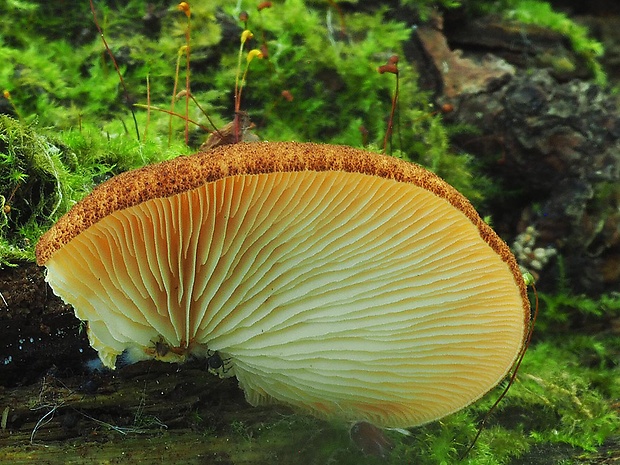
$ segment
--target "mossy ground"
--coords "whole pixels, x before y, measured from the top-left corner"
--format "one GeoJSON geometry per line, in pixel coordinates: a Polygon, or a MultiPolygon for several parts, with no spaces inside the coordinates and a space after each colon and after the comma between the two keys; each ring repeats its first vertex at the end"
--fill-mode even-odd
{"type": "MultiPolygon", "coordinates": [[[[248,405],[233,379],[221,380],[206,372],[200,362],[178,366],[157,362],[144,362],[122,368],[114,373],[89,373],[69,376],[58,373],[47,374],[38,382],[22,388],[6,389],[0,392],[1,404],[10,406],[9,428],[0,432],[0,463],[70,463],[116,463],[157,463],[164,457],[172,463],[198,463],[365,464],[455,464],[475,435],[477,423],[500,392],[494,391],[474,406],[431,424],[411,430],[409,436],[393,430],[385,432],[395,447],[386,457],[365,456],[349,438],[349,425],[315,419],[278,406],[254,408],[248,405]]],[[[549,341],[537,343],[528,354],[516,383],[487,424],[475,447],[460,464],[605,463],[596,449],[618,430],[618,416],[610,409],[609,399],[618,397],[620,383],[610,366],[620,350],[618,342],[590,336],[581,336],[570,342],[549,341]]],[[[618,458],[618,452],[611,447],[608,459],[618,458]]]]}
{"type": "MultiPolygon", "coordinates": [[[[387,458],[365,457],[351,442],[347,425],[327,423],[280,409],[248,407],[233,383],[222,384],[205,373],[182,367],[178,378],[161,368],[127,374],[132,383],[114,390],[75,395],[86,374],[63,375],[51,386],[55,397],[42,404],[42,384],[32,385],[29,391],[0,390],[0,410],[21,408],[23,424],[8,423],[0,432],[1,463],[66,463],[70,455],[75,463],[135,463],[139,461],[181,463],[389,463],[454,464],[476,434],[477,424],[499,394],[496,390],[470,408],[407,434],[386,432],[396,446],[387,458]],[[49,426],[63,435],[46,438],[40,425],[38,439],[30,446],[30,435],[53,407],[57,411],[49,426]],[[170,424],[155,421],[164,411],[192,405],[170,424]],[[212,388],[187,393],[186,374],[212,388]],[[146,402],[151,423],[144,423],[144,409],[146,402]],[[27,395],[16,408],[15,395],[27,395]],[[125,394],[122,406],[117,402],[119,390],[125,394]]],[[[192,151],[208,136],[202,129],[192,126],[188,147],[183,140],[184,121],[161,112],[135,109],[140,141],[115,71],[94,29],[87,5],[58,7],[46,2],[10,1],[3,6],[0,40],[0,83],[10,92],[4,106],[14,116],[0,118],[0,261],[4,264],[31,259],[36,238],[89,189],[116,173],[192,151]]],[[[270,58],[251,62],[242,104],[257,126],[255,130],[265,140],[310,140],[378,148],[382,146],[396,77],[375,72],[393,54],[401,55],[412,30],[386,7],[364,9],[342,4],[342,11],[324,3],[289,0],[259,13],[248,3],[255,47],[266,46],[270,58]],[[290,101],[281,94],[286,89],[294,98],[290,101]]],[[[555,463],[587,463],[601,444],[613,442],[620,428],[618,401],[620,394],[618,323],[619,296],[587,298],[564,291],[543,297],[539,329],[511,391],[487,422],[478,442],[463,464],[544,463],[553,453],[555,463]]],[[[100,22],[130,90],[129,101],[146,104],[148,75],[151,105],[169,109],[178,52],[185,39],[186,17],[167,2],[153,2],[149,12],[141,1],[97,5],[100,22]]],[[[400,120],[392,141],[394,154],[432,167],[481,207],[494,188],[468,155],[454,152],[449,143],[451,130],[416,83],[416,70],[400,61],[400,120]]],[[[219,127],[234,115],[234,89],[241,25],[231,1],[192,3],[192,92],[219,127]]],[[[192,103],[188,117],[208,127],[207,119],[192,103]]],[[[174,105],[177,112],[185,112],[183,98],[174,105]]]]}

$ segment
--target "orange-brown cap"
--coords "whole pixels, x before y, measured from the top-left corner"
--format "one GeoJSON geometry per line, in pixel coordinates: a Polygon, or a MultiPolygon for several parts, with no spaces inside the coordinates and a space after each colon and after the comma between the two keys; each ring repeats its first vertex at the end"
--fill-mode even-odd
{"type": "Polygon", "coordinates": [[[74,306],[77,317],[88,321],[90,341],[106,365],[113,367],[117,356],[127,350],[139,356],[176,360],[217,351],[228,366],[224,370],[236,375],[251,404],[281,401],[321,416],[368,421],[378,426],[409,427],[438,419],[475,401],[499,382],[511,368],[522,347],[529,320],[529,306],[524,283],[515,260],[505,243],[483,222],[467,200],[437,176],[416,165],[398,159],[348,147],[300,143],[235,144],[124,173],[99,186],[42,237],[36,249],[38,263],[47,267],[47,280],[58,295],[74,306]]]}

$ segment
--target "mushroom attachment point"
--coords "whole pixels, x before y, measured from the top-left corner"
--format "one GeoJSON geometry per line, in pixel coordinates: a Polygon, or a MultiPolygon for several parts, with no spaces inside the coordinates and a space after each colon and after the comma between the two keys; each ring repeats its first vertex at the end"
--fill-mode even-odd
{"type": "Polygon", "coordinates": [[[102,184],[58,221],[41,239],[36,248],[38,264],[47,266],[47,279],[54,292],[74,307],[77,317],[88,322],[88,337],[105,365],[112,367],[123,351],[137,357],[181,361],[189,356],[206,358],[211,365],[236,376],[250,404],[281,402],[318,416],[368,422],[381,427],[410,427],[435,420],[473,403],[506,376],[521,351],[529,321],[529,305],[524,280],[510,250],[457,191],[428,170],[395,158],[348,147],[303,143],[239,143],[123,173],[102,184]]]}

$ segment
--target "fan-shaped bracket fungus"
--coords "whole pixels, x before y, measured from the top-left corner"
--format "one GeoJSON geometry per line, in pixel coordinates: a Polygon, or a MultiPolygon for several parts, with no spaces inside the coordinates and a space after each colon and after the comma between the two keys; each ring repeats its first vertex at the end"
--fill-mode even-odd
{"type": "Polygon", "coordinates": [[[438,419],[475,401],[503,379],[520,353],[529,321],[529,305],[524,282],[515,260],[505,243],[484,223],[467,200],[437,176],[416,165],[393,158],[347,147],[299,143],[255,143],[230,145],[121,174],[96,188],[42,237],[36,248],[38,264],[47,266],[47,279],[55,293],[74,306],[77,317],[88,322],[90,341],[106,366],[114,367],[117,356],[127,350],[137,356],[179,361],[192,355],[208,358],[216,371],[229,364],[251,404],[280,401],[321,416],[369,422],[378,426],[409,427],[438,419]]]}

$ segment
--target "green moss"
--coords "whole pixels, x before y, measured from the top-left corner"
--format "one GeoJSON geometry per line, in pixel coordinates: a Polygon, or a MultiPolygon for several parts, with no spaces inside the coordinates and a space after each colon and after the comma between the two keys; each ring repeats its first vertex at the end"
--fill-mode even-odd
{"type": "Polygon", "coordinates": [[[586,320],[592,329],[620,315],[620,293],[616,292],[594,296],[573,293],[569,286],[563,257],[559,254],[556,258],[557,276],[555,288],[556,290],[553,294],[541,292],[539,298],[543,309],[537,323],[537,329],[541,332],[557,332],[561,330],[566,331],[573,327],[582,325],[586,320]]]}
{"type": "Polygon", "coordinates": [[[436,12],[438,8],[442,7],[447,9],[461,6],[463,2],[459,0],[400,0],[401,5],[411,7],[423,21],[428,19],[436,12]]]}
{"type": "Polygon", "coordinates": [[[610,364],[612,352],[617,354],[620,345],[611,338],[607,339],[599,337],[578,335],[562,340],[549,340],[536,346],[524,363],[519,382],[512,393],[512,403],[526,407],[532,414],[524,423],[532,440],[536,443],[563,443],[588,451],[594,451],[605,439],[620,430],[620,419],[618,413],[609,408],[609,402],[620,394],[620,385],[617,368],[610,364]],[[594,353],[600,364],[593,366],[590,358],[594,353]]]}
{"type": "MultiPolygon", "coordinates": [[[[269,54],[268,60],[254,60],[251,65],[241,107],[250,113],[260,137],[267,140],[308,140],[359,146],[364,142],[373,147],[382,147],[395,86],[395,75],[380,75],[376,69],[395,53],[403,57],[403,44],[412,33],[406,24],[389,19],[390,11],[384,6],[369,12],[344,15],[342,23],[329,5],[322,4],[310,9],[303,0],[289,0],[259,13],[251,9],[248,27],[256,33],[250,47],[265,47],[269,54]],[[286,89],[293,95],[290,103],[280,95],[286,89]]],[[[0,43],[0,57],[5,65],[0,72],[0,77],[12,94],[14,103],[26,120],[61,129],[96,124],[111,134],[124,132],[116,127],[120,119],[128,128],[131,124],[116,74],[97,35],[79,46],[60,40],[50,42],[43,34],[49,29],[42,27],[42,36],[26,39],[13,30],[12,45],[0,43]]],[[[160,35],[151,38],[133,19],[147,13],[142,2],[130,1],[110,7],[99,6],[98,16],[134,101],[147,104],[146,79],[149,75],[151,105],[169,109],[178,49],[185,44],[185,16],[175,10],[163,15],[160,35]]],[[[429,96],[418,90],[416,71],[401,60],[399,80],[401,92],[391,151],[404,158],[426,164],[460,189],[477,204],[485,197],[483,177],[471,174],[476,169],[467,155],[453,154],[449,148],[449,135],[440,118],[429,109],[429,96]]],[[[239,12],[230,2],[212,2],[208,6],[192,5],[192,92],[219,127],[232,119],[234,84],[241,23],[235,20],[239,12]],[[219,7],[230,22],[214,21],[219,7]],[[236,33],[229,22],[237,23],[236,33]],[[222,24],[227,25],[228,31],[223,33],[222,24]]],[[[150,116],[149,137],[167,136],[169,115],[153,111],[150,116]]],[[[210,126],[206,118],[192,103],[189,117],[205,126],[210,126]]],[[[45,7],[29,8],[33,23],[41,22],[45,7]]],[[[207,137],[202,130],[192,128],[192,140],[197,145],[207,137]]],[[[173,119],[173,130],[177,140],[181,139],[183,120],[173,119]]],[[[141,131],[145,130],[145,110],[137,110],[141,115],[141,131]]],[[[184,105],[177,103],[176,110],[182,112],[184,105]]]]}
{"type": "MultiPolygon", "coordinates": [[[[498,13],[507,19],[516,21],[525,24],[533,24],[559,33],[569,40],[573,50],[584,60],[598,83],[604,85],[608,79],[598,59],[602,56],[604,52],[602,44],[591,37],[587,28],[576,23],[565,14],[553,9],[549,2],[541,0],[503,0],[497,2],[475,1],[467,5],[470,11],[486,13],[498,13]]],[[[549,57],[552,66],[560,72],[570,70],[576,65],[565,57],[549,57]]]]}
{"type": "Polygon", "coordinates": [[[595,298],[584,295],[574,295],[561,289],[555,294],[540,293],[540,299],[545,309],[545,313],[539,324],[540,330],[547,330],[560,327],[568,328],[578,320],[582,320],[594,318],[612,318],[612,315],[620,315],[620,295],[602,295],[595,298]]]}
{"type": "Polygon", "coordinates": [[[564,14],[553,10],[549,3],[538,0],[520,0],[514,4],[513,9],[506,11],[506,16],[527,24],[535,24],[541,26],[546,27],[563,35],[570,40],[573,50],[578,54],[585,59],[596,80],[601,84],[606,83],[606,76],[600,64],[597,60],[603,53],[603,47],[601,43],[591,38],[587,28],[576,23],[564,14]]]}
{"type": "Polygon", "coordinates": [[[441,113],[435,114],[429,110],[409,109],[405,114],[404,126],[413,130],[403,136],[405,140],[404,146],[408,148],[405,158],[418,163],[439,175],[463,194],[479,209],[483,206],[486,198],[497,189],[493,184],[492,180],[481,174],[482,170],[480,162],[467,153],[455,149],[450,142],[451,137],[464,129],[456,127],[449,127],[444,124],[441,113]]]}
{"type": "MultiPolygon", "coordinates": [[[[161,142],[155,139],[143,144],[121,134],[102,134],[100,129],[92,126],[84,127],[81,131],[75,130],[67,131],[55,136],[35,123],[26,124],[4,115],[0,116],[0,265],[6,265],[18,260],[34,260],[34,246],[40,235],[46,230],[77,201],[85,195],[96,185],[114,174],[168,158],[181,152],[178,145],[173,149],[163,149],[161,142]]],[[[118,130],[122,130],[122,125],[118,125],[118,130]]]]}
{"type": "Polygon", "coordinates": [[[58,212],[67,209],[75,193],[69,183],[70,173],[65,166],[62,158],[69,158],[68,154],[50,139],[38,134],[31,125],[26,126],[7,116],[0,116],[0,202],[3,208],[0,214],[0,263],[4,264],[13,259],[32,258],[32,246],[43,229],[50,226],[49,218],[55,217],[58,212]]]}
{"type": "MultiPolygon", "coordinates": [[[[341,36],[340,25],[335,18],[327,24],[319,11],[308,10],[302,0],[292,0],[261,15],[261,23],[250,21],[248,26],[257,36],[265,34],[269,60],[256,61],[252,64],[243,103],[259,126],[259,134],[269,140],[306,140],[321,141],[359,146],[363,142],[358,126],[364,125],[370,132],[370,142],[378,142],[382,139],[391,104],[391,93],[394,87],[394,80],[375,71],[391,54],[402,54],[402,43],[411,35],[405,24],[386,20],[387,9],[381,8],[371,14],[357,14],[345,17],[346,37],[341,36]],[[290,103],[281,97],[282,90],[288,90],[294,97],[290,103]]],[[[223,75],[222,87],[233,80],[235,57],[222,60],[224,68],[230,70],[227,76],[223,75]]],[[[416,74],[409,68],[402,78],[414,82],[416,74]]]]}

